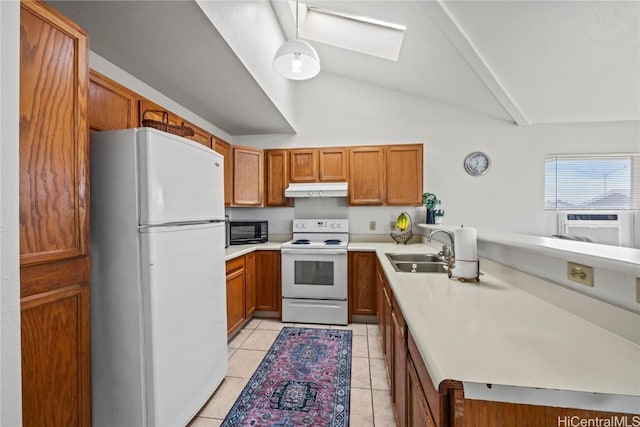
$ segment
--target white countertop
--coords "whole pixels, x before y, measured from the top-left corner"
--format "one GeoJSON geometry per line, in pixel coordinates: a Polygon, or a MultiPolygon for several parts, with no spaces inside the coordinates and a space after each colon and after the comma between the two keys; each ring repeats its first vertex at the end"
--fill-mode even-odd
{"type": "Polygon", "coordinates": [[[449,279],[445,274],[426,274],[396,273],[384,254],[391,252],[435,252],[430,246],[419,244],[407,245],[379,245],[376,251],[394,294],[435,385],[447,379],[476,383],[621,395],[640,396],[640,346],[612,333],[490,275],[482,275],[480,283],[463,283],[449,279]]]}
{"type": "MultiPolygon", "coordinates": [[[[629,272],[631,274],[640,275],[640,250],[631,248],[559,239],[555,238],[492,230],[478,229],[478,242],[494,243],[509,246],[544,255],[566,257],[572,260],[596,267],[600,267],[629,272]]],[[[456,227],[431,224],[417,224],[418,228],[430,230],[441,229],[453,232],[456,227]]]]}
{"type": "MultiPolygon", "coordinates": [[[[431,377],[436,387],[444,380],[449,379],[471,384],[489,384],[508,387],[616,395],[631,397],[631,406],[637,406],[640,413],[640,346],[524,291],[489,274],[482,275],[479,283],[463,283],[449,279],[445,274],[396,273],[384,253],[435,253],[437,249],[421,243],[398,245],[394,243],[349,242],[349,251],[375,251],[431,377]]],[[[271,242],[263,244],[227,247],[227,260],[257,250],[279,250],[281,243],[271,242]]]]}
{"type": "Polygon", "coordinates": [[[235,245],[231,245],[225,249],[225,261],[227,261],[252,252],[256,250],[280,250],[282,242],[267,242],[265,243],[257,244],[235,245]]]}

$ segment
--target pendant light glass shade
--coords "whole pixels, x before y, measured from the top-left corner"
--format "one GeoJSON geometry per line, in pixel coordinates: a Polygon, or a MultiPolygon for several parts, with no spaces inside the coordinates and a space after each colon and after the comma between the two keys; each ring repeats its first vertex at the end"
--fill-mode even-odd
{"type": "Polygon", "coordinates": [[[273,62],[273,66],[274,70],[284,77],[293,80],[306,80],[314,77],[320,72],[320,61],[318,55],[312,46],[308,43],[298,39],[286,41],[276,52],[273,62]]]}

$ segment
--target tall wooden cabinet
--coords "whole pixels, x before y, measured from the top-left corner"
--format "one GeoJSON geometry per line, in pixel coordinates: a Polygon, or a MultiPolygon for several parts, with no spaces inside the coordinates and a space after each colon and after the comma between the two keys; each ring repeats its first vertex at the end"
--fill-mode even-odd
{"type": "Polygon", "coordinates": [[[90,278],[88,196],[89,186],[87,101],[88,97],[88,36],[84,30],[43,2],[26,1],[21,3],[20,32],[20,142],[19,154],[20,174],[19,190],[21,305],[21,318],[23,425],[28,426],[70,426],[91,425],[89,289],[90,278]]]}

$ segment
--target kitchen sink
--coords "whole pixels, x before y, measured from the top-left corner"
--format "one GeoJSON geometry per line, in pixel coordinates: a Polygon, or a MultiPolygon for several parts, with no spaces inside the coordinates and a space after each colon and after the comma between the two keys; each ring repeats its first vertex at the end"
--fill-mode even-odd
{"type": "Polygon", "coordinates": [[[423,262],[436,262],[443,263],[445,260],[436,254],[386,254],[387,257],[392,263],[397,262],[422,263],[423,262]]]}
{"type": "Polygon", "coordinates": [[[437,254],[385,254],[397,272],[420,273],[446,273],[447,271],[446,263],[437,254]]]}
{"type": "Polygon", "coordinates": [[[392,264],[397,272],[403,272],[426,273],[447,273],[446,263],[437,262],[439,263],[431,262],[417,263],[405,262],[396,262],[392,264]]]}

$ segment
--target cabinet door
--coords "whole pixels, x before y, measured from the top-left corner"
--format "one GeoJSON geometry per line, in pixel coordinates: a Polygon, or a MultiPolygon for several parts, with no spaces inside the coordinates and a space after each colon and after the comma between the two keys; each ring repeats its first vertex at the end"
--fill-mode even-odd
{"type": "Polygon", "coordinates": [[[423,151],[421,143],[412,145],[400,145],[386,146],[386,203],[389,205],[421,205],[422,201],[423,187],[423,151]]]}
{"type": "Polygon", "coordinates": [[[132,128],[137,126],[138,110],[137,96],[127,88],[102,75],[94,70],[90,70],[90,74],[88,115],[89,119],[89,125],[91,130],[100,131],[132,128]]]}
{"type": "Polygon", "coordinates": [[[245,255],[245,268],[246,272],[245,279],[245,318],[250,318],[256,310],[256,257],[255,252],[245,255]]]}
{"type": "Polygon", "coordinates": [[[200,128],[196,126],[189,122],[184,121],[181,123],[185,126],[191,127],[195,131],[194,135],[188,138],[205,146],[212,149],[212,135],[200,128]]]}
{"type": "Polygon", "coordinates": [[[245,273],[244,256],[227,262],[226,286],[227,310],[227,333],[229,334],[239,326],[245,319],[245,273]]]}
{"type": "Polygon", "coordinates": [[[224,156],[224,196],[225,206],[231,206],[233,198],[233,173],[232,150],[230,144],[216,137],[213,137],[213,149],[224,156]]]}
{"type": "Polygon", "coordinates": [[[257,306],[257,310],[280,312],[281,302],[281,262],[280,251],[257,251],[256,256],[257,278],[256,282],[257,306]]]}
{"type": "Polygon", "coordinates": [[[21,331],[23,410],[23,426],[88,426],[91,422],[90,359],[89,286],[84,285],[72,285],[64,288],[27,297],[21,299],[21,331]]]}
{"type": "Polygon", "coordinates": [[[410,358],[409,357],[407,365],[407,379],[408,381],[407,388],[409,396],[407,402],[407,427],[435,427],[436,425],[431,413],[424,393],[420,384],[416,370],[410,358]]]}
{"type": "Polygon", "coordinates": [[[20,266],[54,262],[88,255],[88,125],[87,121],[88,61],[87,34],[42,2],[21,2],[20,44],[20,133],[19,156],[20,179],[19,188],[20,248],[20,266]]]}
{"type": "Polygon", "coordinates": [[[393,335],[392,312],[391,295],[389,295],[389,291],[387,286],[383,287],[384,302],[383,302],[385,313],[384,335],[383,337],[387,369],[388,369],[392,394],[394,389],[394,376],[393,371],[394,363],[393,359],[394,355],[393,346],[393,335]]]}
{"type": "Polygon", "coordinates": [[[318,177],[319,181],[347,181],[348,177],[347,172],[348,162],[346,148],[334,147],[332,148],[322,148],[318,149],[319,168],[318,177]]]}
{"type": "Polygon", "coordinates": [[[363,315],[374,315],[377,313],[376,280],[376,256],[375,252],[349,252],[349,302],[350,314],[363,315]]]}
{"type": "Polygon", "coordinates": [[[290,199],[285,197],[284,192],[289,183],[288,154],[288,150],[266,150],[264,153],[266,166],[265,170],[266,190],[266,206],[290,206],[290,199]]]}
{"type": "Polygon", "coordinates": [[[233,146],[233,206],[259,206],[262,204],[263,182],[263,155],[262,150],[251,148],[233,146]]]}
{"type": "Polygon", "coordinates": [[[384,146],[364,147],[350,148],[349,153],[349,203],[352,205],[379,205],[383,204],[385,199],[384,190],[385,175],[384,158],[384,146]]]}
{"type": "Polygon", "coordinates": [[[317,158],[318,154],[318,149],[295,149],[289,151],[290,165],[289,171],[290,173],[290,182],[314,182],[318,180],[318,162],[317,158]]]}
{"type": "Polygon", "coordinates": [[[393,389],[392,394],[394,401],[398,426],[406,426],[406,399],[407,395],[406,386],[406,374],[407,352],[405,333],[404,331],[405,325],[400,310],[396,308],[394,302],[394,308],[391,317],[391,322],[393,326],[393,389]]]}
{"type": "Polygon", "coordinates": [[[381,350],[383,354],[386,354],[385,331],[385,320],[387,313],[386,313],[384,292],[383,287],[383,273],[379,262],[377,262],[376,269],[376,281],[377,303],[378,320],[379,332],[381,344],[381,350]]]}

